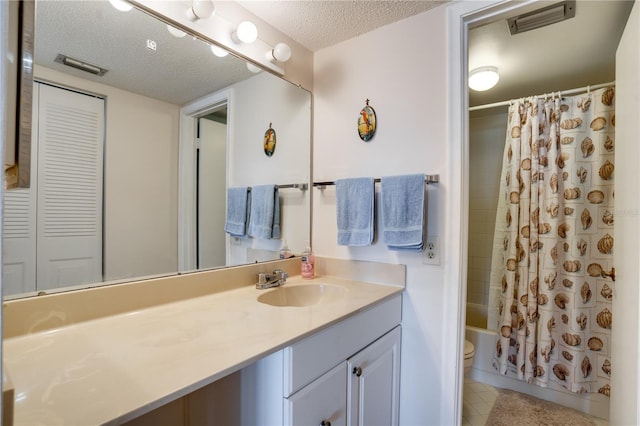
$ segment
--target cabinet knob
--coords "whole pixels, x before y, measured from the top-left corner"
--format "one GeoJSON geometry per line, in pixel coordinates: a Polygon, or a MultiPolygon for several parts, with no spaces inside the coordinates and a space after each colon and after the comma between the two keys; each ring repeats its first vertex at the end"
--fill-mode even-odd
{"type": "Polygon", "coordinates": [[[362,369],[359,367],[354,367],[352,371],[352,373],[359,377],[362,375],[362,369]]]}
{"type": "Polygon", "coordinates": [[[320,426],[331,426],[331,422],[327,420],[323,420],[320,424],[320,426]]]}

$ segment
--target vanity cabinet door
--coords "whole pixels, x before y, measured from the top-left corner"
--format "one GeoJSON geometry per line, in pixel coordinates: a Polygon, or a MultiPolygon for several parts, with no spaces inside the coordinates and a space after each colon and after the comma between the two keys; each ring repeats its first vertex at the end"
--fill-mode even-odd
{"type": "Polygon", "coordinates": [[[291,396],[285,399],[285,425],[323,426],[345,426],[347,413],[346,405],[347,397],[346,392],[347,362],[345,361],[291,396]]]}
{"type": "Polygon", "coordinates": [[[358,353],[348,360],[348,399],[347,404],[348,426],[398,425],[399,380],[401,328],[399,326],[394,329],[358,353]]]}

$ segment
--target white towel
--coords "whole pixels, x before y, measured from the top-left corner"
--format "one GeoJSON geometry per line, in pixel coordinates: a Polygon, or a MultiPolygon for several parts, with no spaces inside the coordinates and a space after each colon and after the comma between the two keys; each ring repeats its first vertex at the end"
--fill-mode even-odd
{"type": "Polygon", "coordinates": [[[382,232],[383,241],[387,244],[390,250],[400,250],[423,251],[425,224],[424,218],[425,200],[425,174],[410,175],[386,177],[381,178],[381,187],[380,194],[381,198],[382,232]]]}

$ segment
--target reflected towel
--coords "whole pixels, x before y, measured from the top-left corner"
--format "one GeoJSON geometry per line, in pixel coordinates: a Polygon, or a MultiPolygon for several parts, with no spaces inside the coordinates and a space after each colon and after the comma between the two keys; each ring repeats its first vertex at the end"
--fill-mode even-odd
{"type": "Polygon", "coordinates": [[[264,239],[279,238],[280,230],[280,215],[278,191],[276,185],[261,185],[252,187],[251,192],[251,201],[248,231],[248,235],[255,238],[264,239]]]}
{"type": "Polygon", "coordinates": [[[336,187],[337,225],[338,230],[337,241],[339,245],[352,246],[367,246],[372,244],[374,236],[374,179],[369,177],[363,178],[355,178],[336,180],[336,187]]]}
{"type": "Polygon", "coordinates": [[[227,192],[227,207],[226,220],[224,230],[232,236],[246,236],[247,222],[249,212],[250,200],[248,195],[249,191],[249,187],[230,187],[227,192]]]}
{"type": "Polygon", "coordinates": [[[280,203],[278,187],[275,185],[274,194],[274,214],[272,231],[271,238],[274,239],[278,239],[281,237],[280,210],[280,203]]]}
{"type": "Polygon", "coordinates": [[[380,192],[382,221],[382,238],[384,243],[388,245],[390,250],[403,250],[422,251],[424,239],[425,179],[424,174],[385,177],[381,178],[381,188],[380,192]]]}

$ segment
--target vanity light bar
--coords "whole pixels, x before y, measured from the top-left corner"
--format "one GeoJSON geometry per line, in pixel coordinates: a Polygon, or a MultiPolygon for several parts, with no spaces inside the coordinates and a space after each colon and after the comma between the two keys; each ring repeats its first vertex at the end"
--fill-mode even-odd
{"type": "MultiPolygon", "coordinates": [[[[428,174],[426,175],[425,176],[425,182],[426,184],[430,184],[439,183],[439,174],[428,174]]],[[[318,187],[319,189],[323,189],[327,186],[331,186],[336,184],[335,181],[326,181],[324,182],[314,182],[313,185],[314,187],[318,187]]],[[[381,182],[381,178],[375,178],[373,183],[377,183],[381,182]]]]}
{"type": "Polygon", "coordinates": [[[95,65],[90,64],[81,60],[76,59],[62,54],[58,54],[55,60],[55,62],[71,67],[93,74],[98,76],[102,76],[108,72],[108,70],[95,65]]]}

